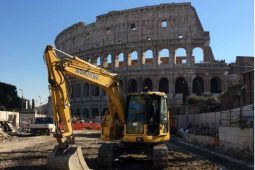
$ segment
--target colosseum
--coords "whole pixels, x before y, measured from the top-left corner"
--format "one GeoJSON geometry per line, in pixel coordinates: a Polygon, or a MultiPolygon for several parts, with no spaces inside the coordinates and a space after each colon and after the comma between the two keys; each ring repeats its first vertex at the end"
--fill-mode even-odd
{"type": "MultiPolygon", "coordinates": [[[[182,99],[185,83],[187,83],[191,93],[197,93],[197,86],[200,86],[200,91],[207,94],[216,93],[221,93],[226,87],[227,76],[229,69],[228,65],[224,61],[220,61],[215,60],[210,44],[210,36],[209,32],[204,30],[194,7],[189,3],[173,3],[148,6],[120,11],[113,11],[96,17],[96,22],[88,24],[81,22],[75,24],[65,29],[56,37],[55,42],[56,48],[81,58],[94,64],[107,69],[118,74],[121,83],[125,92],[137,92],[142,91],[145,86],[154,91],[163,91],[168,95],[169,101],[169,107],[182,104],[182,99]],[[203,57],[197,60],[194,50],[200,51],[203,57]]],[[[97,87],[75,79],[70,78],[73,91],[71,97],[71,109],[73,114],[85,119],[95,121],[100,121],[100,115],[102,115],[107,107],[107,98],[103,90],[97,87]]]]}

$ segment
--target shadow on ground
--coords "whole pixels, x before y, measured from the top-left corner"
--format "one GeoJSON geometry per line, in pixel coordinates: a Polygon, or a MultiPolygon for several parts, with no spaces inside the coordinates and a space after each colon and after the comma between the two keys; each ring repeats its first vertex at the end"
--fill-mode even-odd
{"type": "Polygon", "coordinates": [[[77,137],[81,137],[92,138],[100,138],[101,133],[93,133],[83,134],[79,133],[74,135],[77,137]]]}

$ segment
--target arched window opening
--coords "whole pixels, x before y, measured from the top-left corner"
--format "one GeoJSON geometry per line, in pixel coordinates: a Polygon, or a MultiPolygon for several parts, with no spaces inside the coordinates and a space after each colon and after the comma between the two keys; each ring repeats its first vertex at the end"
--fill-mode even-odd
{"type": "Polygon", "coordinates": [[[123,81],[121,80],[119,80],[119,84],[122,88],[123,86],[123,81]]]}
{"type": "Polygon", "coordinates": [[[82,117],[84,120],[88,120],[89,118],[89,110],[86,108],[84,108],[82,113],[82,117]]]}
{"type": "Polygon", "coordinates": [[[161,92],[165,92],[167,95],[169,92],[169,83],[167,78],[161,78],[159,82],[159,91],[161,92]]]}
{"type": "Polygon", "coordinates": [[[112,58],[111,54],[108,54],[107,59],[107,67],[110,68],[111,68],[112,64],[112,58]]]}
{"type": "Polygon", "coordinates": [[[179,39],[182,39],[183,38],[183,34],[181,33],[179,33],[178,36],[179,39]]]}
{"type": "Polygon", "coordinates": [[[124,53],[120,53],[118,56],[118,60],[119,64],[118,66],[119,68],[123,68],[124,66],[124,53]]]}
{"type": "Polygon", "coordinates": [[[221,88],[221,79],[218,77],[213,77],[211,80],[211,84],[210,82],[211,88],[211,93],[221,93],[222,89],[221,88]]]}
{"type": "Polygon", "coordinates": [[[159,64],[168,64],[169,62],[169,56],[170,58],[169,50],[167,49],[163,49],[159,51],[159,64]]]}
{"type": "Polygon", "coordinates": [[[153,54],[152,50],[148,50],[143,53],[144,60],[143,64],[147,64],[148,65],[153,64],[153,54]]]}
{"type": "Polygon", "coordinates": [[[178,48],[177,50],[176,48],[175,55],[175,60],[176,64],[182,64],[186,63],[186,59],[188,59],[186,57],[187,53],[186,55],[186,50],[183,48],[178,48]]]}
{"type": "Polygon", "coordinates": [[[146,78],[145,80],[144,78],[143,89],[145,91],[152,91],[153,87],[152,80],[150,78],[146,78]]]}
{"type": "Polygon", "coordinates": [[[136,29],[136,27],[135,23],[131,23],[130,25],[130,29],[133,31],[137,30],[136,29]]]}
{"type": "Polygon", "coordinates": [[[92,63],[91,61],[92,61],[90,56],[86,57],[83,59],[87,62],[92,63]]]}
{"type": "Polygon", "coordinates": [[[74,96],[75,89],[75,85],[73,84],[71,84],[71,93],[70,91],[71,95],[71,98],[74,98],[75,94],[74,96]]]}
{"type": "Polygon", "coordinates": [[[75,88],[76,93],[76,97],[81,97],[81,84],[76,84],[76,90],[75,88]]]}
{"type": "Polygon", "coordinates": [[[193,86],[192,84],[193,89],[192,87],[192,92],[199,96],[202,95],[203,91],[204,93],[204,80],[200,77],[196,77],[193,81],[193,86]]]}
{"type": "Polygon", "coordinates": [[[79,117],[80,119],[80,113],[81,115],[80,110],[79,108],[76,108],[74,115],[74,117],[78,119],[79,117]]]}
{"type": "Polygon", "coordinates": [[[109,108],[103,108],[103,110],[101,114],[101,116],[104,116],[106,112],[108,109],[109,108]]]}
{"type": "Polygon", "coordinates": [[[84,83],[83,86],[83,95],[84,97],[88,97],[89,95],[89,84],[88,83],[84,83]]]}
{"type": "Polygon", "coordinates": [[[133,52],[129,54],[128,63],[129,66],[137,66],[138,64],[138,53],[135,51],[133,51],[133,52]]]}
{"type": "Polygon", "coordinates": [[[99,112],[98,108],[93,108],[92,111],[92,116],[93,120],[96,116],[99,116],[99,112]]]}
{"type": "Polygon", "coordinates": [[[99,87],[98,87],[94,85],[92,85],[92,96],[99,96],[99,87]]]}
{"type": "Polygon", "coordinates": [[[102,65],[101,61],[101,57],[99,56],[98,58],[97,56],[96,65],[100,67],[102,65]]]}
{"type": "Polygon", "coordinates": [[[72,107],[70,110],[72,116],[73,114],[74,116],[74,111],[72,107]]]}
{"type": "Polygon", "coordinates": [[[108,35],[112,32],[111,31],[110,27],[107,27],[105,31],[107,36],[108,35]]]}
{"type": "Polygon", "coordinates": [[[199,47],[197,47],[192,50],[192,56],[194,62],[195,60],[195,63],[203,63],[204,59],[203,49],[199,47]]]}
{"type": "Polygon", "coordinates": [[[175,82],[175,93],[178,94],[183,94],[185,89],[185,79],[182,77],[178,77],[175,82]]]}
{"type": "Polygon", "coordinates": [[[135,79],[131,79],[129,82],[128,88],[128,92],[137,92],[137,81],[135,79]]]}
{"type": "Polygon", "coordinates": [[[104,91],[101,87],[100,89],[101,93],[101,96],[105,96],[106,94],[105,89],[104,91]]]}
{"type": "Polygon", "coordinates": [[[119,80],[119,85],[122,92],[124,93],[124,91],[123,80],[119,80]]]}
{"type": "Polygon", "coordinates": [[[87,40],[90,36],[90,33],[88,31],[85,36],[87,40]]]}
{"type": "Polygon", "coordinates": [[[162,28],[166,28],[168,25],[168,24],[167,20],[162,20],[161,22],[161,26],[162,28]]]}

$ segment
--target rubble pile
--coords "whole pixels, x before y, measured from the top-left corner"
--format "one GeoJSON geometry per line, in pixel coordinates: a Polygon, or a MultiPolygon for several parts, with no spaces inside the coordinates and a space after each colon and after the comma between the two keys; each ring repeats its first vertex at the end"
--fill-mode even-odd
{"type": "Polygon", "coordinates": [[[3,139],[8,139],[10,136],[6,133],[4,131],[1,127],[0,130],[0,141],[5,140],[3,139]]]}

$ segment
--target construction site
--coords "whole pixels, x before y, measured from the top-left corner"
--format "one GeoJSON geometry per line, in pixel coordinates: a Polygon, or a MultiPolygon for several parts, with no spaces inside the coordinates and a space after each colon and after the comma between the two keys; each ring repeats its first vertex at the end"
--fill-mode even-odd
{"type": "Polygon", "coordinates": [[[38,106],[23,97],[23,90],[19,89],[22,93],[22,99],[17,96],[18,89],[13,85],[0,82],[0,169],[68,169],[72,170],[79,169],[171,169],[175,170],[188,169],[254,169],[254,56],[236,56],[235,63],[227,63],[223,60],[217,60],[210,45],[210,32],[204,30],[195,8],[189,3],[165,3],[157,5],[147,6],[110,12],[97,16],[95,22],[86,24],[82,21],[65,28],[56,35],[54,46],[45,44],[43,59],[48,72],[49,96],[45,104],[40,101],[38,106]],[[197,51],[201,53],[201,59],[197,55],[197,51]],[[16,101],[11,104],[6,101],[16,101]]]}

